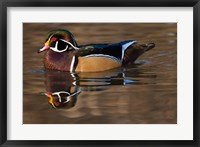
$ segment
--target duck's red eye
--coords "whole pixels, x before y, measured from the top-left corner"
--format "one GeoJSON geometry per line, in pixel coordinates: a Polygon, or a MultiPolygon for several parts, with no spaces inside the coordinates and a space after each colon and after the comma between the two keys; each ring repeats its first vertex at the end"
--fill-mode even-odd
{"type": "Polygon", "coordinates": [[[55,42],[56,40],[55,36],[54,38],[53,36],[51,39],[52,42],[55,42]]]}
{"type": "Polygon", "coordinates": [[[59,102],[54,102],[54,104],[57,108],[61,103],[59,102]]]}

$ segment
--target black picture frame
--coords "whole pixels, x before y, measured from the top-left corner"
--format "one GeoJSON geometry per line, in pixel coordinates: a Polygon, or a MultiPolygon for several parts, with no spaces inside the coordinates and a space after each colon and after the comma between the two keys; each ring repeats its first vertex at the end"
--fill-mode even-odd
{"type": "Polygon", "coordinates": [[[0,78],[1,76],[0,88],[0,144],[2,146],[143,146],[150,146],[154,147],[156,146],[163,147],[161,146],[184,147],[193,147],[199,146],[199,135],[200,129],[199,125],[200,121],[199,120],[200,116],[199,109],[199,84],[199,66],[200,61],[198,57],[200,57],[199,48],[200,50],[200,4],[199,0],[143,0],[94,0],[87,0],[83,1],[79,0],[36,0],[32,1],[20,0],[4,0],[0,2],[0,20],[1,24],[0,29],[1,34],[0,37],[0,78]],[[193,94],[193,113],[194,123],[193,127],[194,137],[192,141],[186,141],[188,140],[180,141],[177,140],[173,141],[168,141],[164,140],[160,141],[155,140],[149,141],[145,140],[141,141],[126,141],[118,140],[114,141],[96,140],[88,140],[82,141],[78,140],[58,141],[54,140],[50,141],[40,140],[34,141],[12,140],[7,140],[7,73],[7,11],[7,7],[64,7],[62,6],[91,7],[140,7],[193,7],[193,16],[194,24],[193,28],[194,40],[194,51],[193,58],[194,56],[193,65],[193,81],[194,85],[193,94]]]}

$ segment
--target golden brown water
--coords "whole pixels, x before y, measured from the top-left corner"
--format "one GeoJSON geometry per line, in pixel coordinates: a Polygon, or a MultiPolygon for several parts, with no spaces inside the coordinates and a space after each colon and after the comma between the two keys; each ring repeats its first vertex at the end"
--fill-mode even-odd
{"type": "Polygon", "coordinates": [[[74,24],[59,24],[25,23],[23,26],[23,77],[23,123],[28,124],[91,124],[172,124],[177,123],[177,34],[176,24],[164,23],[143,24],[139,23],[119,24],[105,24],[96,23],[88,24],[84,23],[74,24]],[[101,43],[114,43],[131,39],[146,43],[151,42],[155,43],[156,47],[150,51],[145,53],[137,60],[135,65],[132,65],[125,68],[120,68],[98,73],[75,73],[72,75],[69,73],[53,71],[45,71],[42,64],[43,53],[39,54],[36,51],[43,46],[46,33],[54,29],[60,28],[67,29],[73,33],[78,44],[101,43]],[[58,91],[67,91],[72,94],[78,92],[63,107],[55,109],[49,104],[47,96],[43,95],[44,92],[55,92],[58,91]]]}

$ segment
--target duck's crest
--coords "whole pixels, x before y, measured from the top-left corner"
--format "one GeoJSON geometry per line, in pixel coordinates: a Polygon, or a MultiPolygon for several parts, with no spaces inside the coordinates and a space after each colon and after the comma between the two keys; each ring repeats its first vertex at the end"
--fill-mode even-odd
{"type": "Polygon", "coordinates": [[[56,34],[66,34],[71,38],[69,39],[73,42],[71,42],[76,48],[78,46],[77,42],[75,40],[73,35],[70,31],[63,29],[55,29],[57,30],[53,30],[48,33],[46,37],[47,38],[48,38],[53,35],[56,34]]]}

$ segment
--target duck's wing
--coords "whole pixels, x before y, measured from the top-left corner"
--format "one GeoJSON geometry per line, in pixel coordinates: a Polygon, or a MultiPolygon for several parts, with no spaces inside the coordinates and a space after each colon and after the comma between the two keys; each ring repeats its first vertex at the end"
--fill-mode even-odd
{"type": "Polygon", "coordinates": [[[78,56],[85,57],[105,57],[110,58],[114,60],[116,60],[121,63],[122,63],[123,57],[124,57],[124,53],[128,47],[137,42],[134,40],[128,40],[119,43],[111,44],[93,44],[82,46],[81,46],[79,50],[77,50],[75,54],[78,56]]]}

